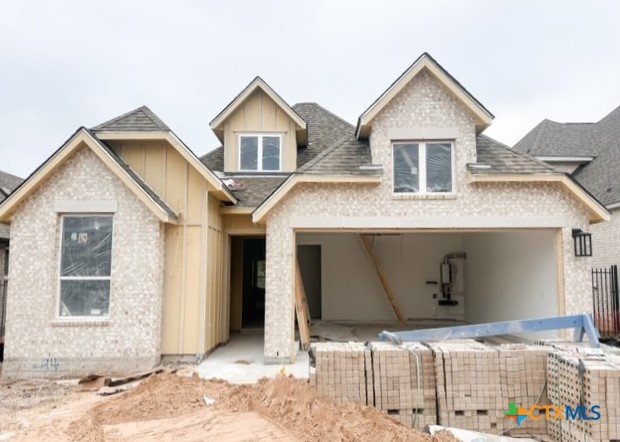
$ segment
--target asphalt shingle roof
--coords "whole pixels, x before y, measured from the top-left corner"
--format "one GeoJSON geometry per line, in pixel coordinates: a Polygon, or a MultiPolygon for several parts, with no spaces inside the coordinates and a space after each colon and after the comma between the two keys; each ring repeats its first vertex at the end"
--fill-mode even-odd
{"type": "Polygon", "coordinates": [[[357,140],[354,136],[350,135],[338,141],[331,147],[322,151],[313,159],[298,169],[298,173],[310,175],[376,175],[382,173],[382,169],[371,168],[366,169],[362,166],[372,166],[372,159],[369,145],[367,141],[357,140]]]}
{"type": "Polygon", "coordinates": [[[292,106],[295,111],[307,123],[308,141],[307,146],[298,148],[297,157],[297,167],[299,168],[314,158],[323,151],[333,146],[337,141],[341,140],[348,135],[353,136],[355,130],[354,126],[344,120],[316,103],[299,103],[292,106]]]}
{"type": "Polygon", "coordinates": [[[548,120],[544,120],[521,139],[514,147],[517,150],[539,156],[590,156],[595,157],[592,161],[576,170],[571,176],[597,198],[602,204],[607,205],[620,202],[620,146],[620,106],[596,123],[559,123],[548,120]]]}
{"type": "Polygon", "coordinates": [[[471,174],[558,174],[559,172],[546,164],[522,152],[518,152],[503,144],[485,135],[479,135],[476,139],[477,161],[476,165],[486,165],[490,168],[482,168],[470,167],[471,174]]]}
{"type": "Polygon", "coordinates": [[[224,168],[224,149],[222,145],[204,155],[199,158],[202,163],[212,170],[221,172],[224,168]]]}
{"type": "Polygon", "coordinates": [[[257,207],[275,191],[290,175],[270,176],[265,177],[261,176],[235,175],[230,175],[222,178],[226,184],[229,180],[233,180],[235,184],[228,187],[238,199],[237,207],[257,207]]]}
{"type": "Polygon", "coordinates": [[[91,130],[96,132],[101,131],[170,131],[169,127],[146,106],[142,106],[136,109],[93,127],[91,130]]]}

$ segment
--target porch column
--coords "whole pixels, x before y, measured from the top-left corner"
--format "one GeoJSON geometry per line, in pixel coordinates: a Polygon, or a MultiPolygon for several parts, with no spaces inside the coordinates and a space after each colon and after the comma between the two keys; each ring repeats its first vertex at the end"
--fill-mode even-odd
{"type": "Polygon", "coordinates": [[[294,346],[294,276],[293,272],[295,260],[295,237],[293,229],[285,222],[285,216],[280,219],[269,220],[267,224],[266,245],[266,275],[264,357],[267,364],[288,363],[293,362],[296,354],[294,346]]]}

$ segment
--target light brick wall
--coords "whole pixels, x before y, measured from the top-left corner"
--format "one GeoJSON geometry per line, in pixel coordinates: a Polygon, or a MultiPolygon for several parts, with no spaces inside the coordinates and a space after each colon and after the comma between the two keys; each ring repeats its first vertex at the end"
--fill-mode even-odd
{"type": "Polygon", "coordinates": [[[150,368],[159,362],[160,356],[163,286],[164,231],[158,218],[85,146],[75,154],[63,165],[17,209],[12,222],[12,228],[5,356],[2,377],[17,378],[37,376],[58,376],[91,373],[110,373],[150,368]],[[96,325],[80,323],[70,325],[56,321],[58,292],[60,225],[60,216],[54,210],[54,200],[117,200],[118,208],[113,219],[112,265],[111,294],[109,321],[96,325]]]}
{"type": "MultiPolygon", "coordinates": [[[[561,219],[565,305],[567,314],[591,309],[590,294],[590,258],[574,258],[572,248],[571,227],[587,229],[588,221],[586,210],[560,184],[542,183],[498,184],[494,183],[468,185],[466,163],[475,161],[475,135],[472,116],[465,107],[429,74],[423,73],[406,87],[375,119],[371,136],[373,161],[384,166],[384,176],[381,184],[299,184],[280,202],[272,209],[267,218],[267,252],[265,354],[266,361],[274,362],[294,358],[294,294],[293,289],[294,237],[293,218],[308,217],[334,217],[364,219],[368,229],[373,227],[373,221],[392,217],[437,219],[437,226],[444,226],[447,218],[453,228],[465,227],[471,217],[500,219],[507,225],[518,218],[548,217],[561,219]],[[410,197],[392,194],[392,154],[391,141],[387,135],[390,128],[421,127],[457,127],[459,135],[455,141],[456,161],[456,197],[410,197]]],[[[382,227],[378,221],[375,228],[382,227]]]]}
{"type": "Polygon", "coordinates": [[[599,223],[591,226],[585,230],[592,233],[592,250],[593,254],[592,263],[593,267],[608,267],[612,265],[620,265],[620,209],[616,209],[612,213],[610,222],[599,223]]]}

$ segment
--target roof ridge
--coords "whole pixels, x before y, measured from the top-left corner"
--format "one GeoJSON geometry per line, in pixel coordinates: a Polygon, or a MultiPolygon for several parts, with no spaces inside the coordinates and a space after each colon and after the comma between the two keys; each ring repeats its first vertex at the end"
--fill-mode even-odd
{"type": "Polygon", "coordinates": [[[109,126],[120,121],[138,113],[141,113],[153,123],[157,127],[161,130],[168,131],[170,130],[168,126],[146,105],[143,105],[139,107],[118,116],[97,125],[88,130],[95,131],[100,131],[105,130],[106,126],[109,126]]]}
{"type": "Polygon", "coordinates": [[[355,126],[338,115],[322,106],[322,105],[316,102],[298,102],[300,103],[296,103],[292,106],[293,108],[298,105],[308,104],[315,105],[328,114],[332,116],[348,126],[353,129],[355,129],[355,126]]]}
{"type": "Polygon", "coordinates": [[[350,139],[355,139],[354,135],[349,134],[335,142],[333,145],[325,149],[312,159],[297,169],[296,173],[302,172],[302,173],[314,167],[324,159],[331,153],[350,139]]]}

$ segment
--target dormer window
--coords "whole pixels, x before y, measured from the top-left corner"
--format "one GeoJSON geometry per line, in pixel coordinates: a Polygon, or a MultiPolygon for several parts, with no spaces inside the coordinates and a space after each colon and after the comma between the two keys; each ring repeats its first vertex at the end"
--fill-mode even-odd
{"type": "Polygon", "coordinates": [[[394,169],[393,188],[394,193],[412,193],[421,194],[452,193],[454,189],[453,143],[449,142],[403,142],[393,144],[393,165],[394,169]]]}
{"type": "Polygon", "coordinates": [[[281,154],[282,136],[278,134],[244,134],[239,136],[239,171],[252,171],[256,172],[271,171],[281,171],[281,154]]]}

